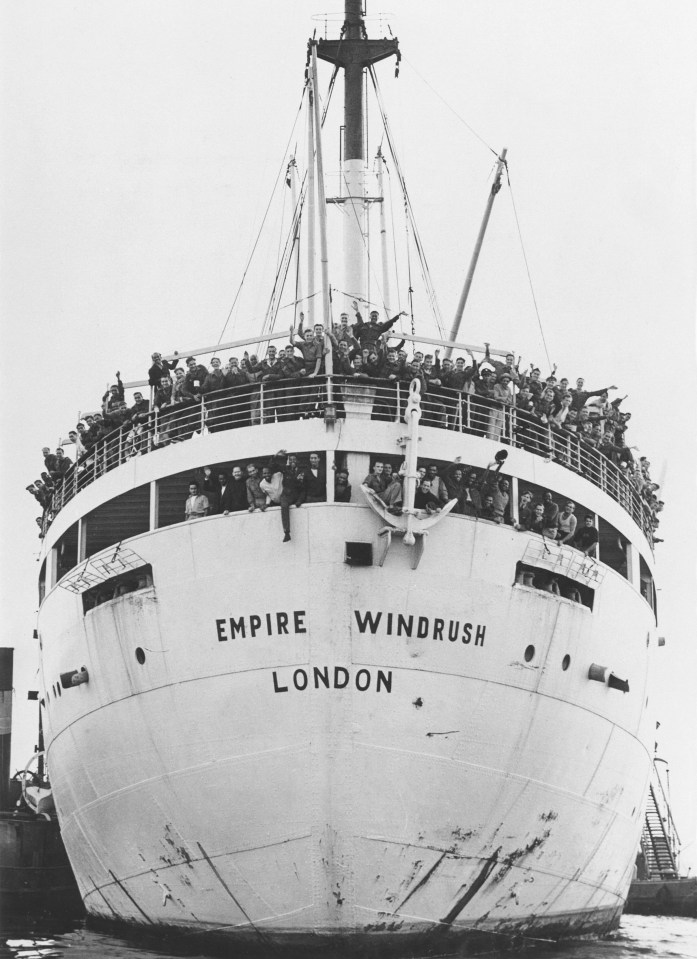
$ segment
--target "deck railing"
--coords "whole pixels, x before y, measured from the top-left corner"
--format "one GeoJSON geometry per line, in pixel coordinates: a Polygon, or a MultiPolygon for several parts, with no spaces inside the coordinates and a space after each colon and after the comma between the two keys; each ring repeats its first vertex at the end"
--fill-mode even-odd
{"type": "MultiPolygon", "coordinates": [[[[323,376],[311,378],[278,380],[235,387],[204,395],[199,402],[194,400],[151,410],[135,428],[130,421],[106,436],[70,468],[55,489],[51,506],[46,512],[46,526],[59,510],[85,487],[134,456],[145,455],[163,447],[209,433],[313,417],[403,422],[409,383],[381,381],[353,377],[323,376]]],[[[444,390],[422,396],[422,425],[486,437],[498,443],[518,447],[558,463],[586,478],[620,504],[652,542],[651,512],[635,488],[612,461],[574,432],[554,428],[532,415],[476,395],[444,390]]]]}

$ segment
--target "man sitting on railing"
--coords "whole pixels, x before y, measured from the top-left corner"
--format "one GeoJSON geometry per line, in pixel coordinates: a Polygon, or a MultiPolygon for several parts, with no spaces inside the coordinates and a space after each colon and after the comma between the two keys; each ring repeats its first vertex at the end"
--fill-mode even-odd
{"type": "Polygon", "coordinates": [[[283,542],[291,541],[290,524],[290,507],[299,506],[305,501],[305,492],[303,488],[302,479],[298,466],[297,456],[282,449],[271,460],[268,468],[273,475],[281,473],[280,500],[282,525],[284,534],[283,542]]]}

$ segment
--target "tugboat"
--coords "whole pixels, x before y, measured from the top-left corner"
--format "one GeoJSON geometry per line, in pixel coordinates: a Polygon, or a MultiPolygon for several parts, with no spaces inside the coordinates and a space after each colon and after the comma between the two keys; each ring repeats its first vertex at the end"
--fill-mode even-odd
{"type": "MultiPolygon", "coordinates": [[[[329,334],[340,310],[358,310],[352,330],[389,327],[394,310],[367,319],[366,215],[383,197],[368,190],[363,109],[366,75],[378,89],[375,62],[400,56],[396,38],[368,39],[360,0],[347,0],[340,38],[309,41],[304,90],[308,135],[308,170],[297,178],[293,223],[271,304],[277,304],[301,240],[308,252],[304,289],[317,363],[290,375],[258,377],[256,358],[289,333],[275,327],[276,308],[255,338],[198,350],[198,356],[236,349],[248,374],[226,389],[205,393],[198,357],[190,357],[190,396],[178,406],[155,402],[132,436],[117,428],[62,477],[43,530],[38,623],[47,748],[57,813],[85,906],[91,917],[157,930],[222,938],[233,948],[281,946],[307,951],[444,954],[467,943],[601,934],[617,927],[631,879],[651,772],[651,724],[646,714],[649,661],[657,642],[652,524],[647,506],[614,463],[503,401],[462,391],[425,392],[419,372],[384,381],[343,373],[329,334]],[[318,60],[344,71],[342,193],[325,195],[318,60]],[[594,553],[520,526],[519,502],[526,493],[573,503],[598,542],[594,553]],[[288,495],[302,485],[306,499],[272,505],[252,494],[249,509],[221,508],[223,489],[240,466],[252,480],[271,457],[288,495]],[[438,507],[419,476],[425,466],[442,475],[467,465],[490,496],[459,510],[452,498],[438,507]],[[331,291],[327,209],[341,209],[344,227],[344,292],[331,291]],[[387,462],[402,479],[400,502],[376,498],[368,479],[387,462]],[[321,264],[321,297],[315,297],[314,260],[321,264]],[[350,491],[334,483],[333,474],[349,475],[350,491]]],[[[450,336],[403,334],[404,340],[501,370],[510,350],[459,342],[456,324],[450,336]]],[[[490,198],[493,203],[506,157],[502,153],[490,198]]]]}

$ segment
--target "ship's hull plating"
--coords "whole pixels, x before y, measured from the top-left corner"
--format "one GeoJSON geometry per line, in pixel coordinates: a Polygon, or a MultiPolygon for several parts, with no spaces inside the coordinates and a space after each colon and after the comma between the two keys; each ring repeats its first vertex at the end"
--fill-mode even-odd
{"type": "Polygon", "coordinates": [[[544,937],[606,931],[619,921],[640,834],[650,763],[644,744],[648,636],[654,622],[648,606],[623,578],[609,570],[591,609],[513,582],[526,534],[461,517],[449,517],[429,539],[417,570],[413,550],[393,543],[383,566],[353,567],[344,563],[344,541],[380,542],[374,517],[365,507],[317,505],[293,512],[293,541],[282,545],[278,512],[213,518],[159,530],[127,544],[153,568],[154,587],[120,597],[84,614],[80,598],[58,587],[47,597],[40,614],[51,774],[65,842],[89,913],[104,920],[235,937],[248,944],[326,945],[325,935],[354,949],[401,948],[413,940],[421,951],[442,952],[454,938],[502,935],[544,937]],[[631,682],[628,694],[587,679],[591,662],[609,667],[631,682]],[[86,666],[90,683],[50,696],[59,672],[86,666]]]}

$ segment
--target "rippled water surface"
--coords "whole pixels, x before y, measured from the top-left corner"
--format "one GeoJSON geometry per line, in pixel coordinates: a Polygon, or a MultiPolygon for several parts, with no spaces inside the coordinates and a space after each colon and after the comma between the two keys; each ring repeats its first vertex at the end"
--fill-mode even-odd
{"type": "MultiPolygon", "coordinates": [[[[163,957],[183,955],[205,957],[207,952],[183,950],[179,944],[147,941],[142,939],[127,939],[88,928],[83,921],[61,924],[55,921],[42,923],[6,919],[0,928],[0,959],[110,959],[159,959],[163,957]]],[[[508,957],[514,954],[534,959],[644,959],[697,959],[697,920],[680,918],[624,916],[619,930],[604,940],[583,940],[562,945],[540,945],[520,951],[487,951],[477,955],[508,957]]],[[[282,950],[269,950],[269,959],[282,959],[282,950]]],[[[334,959],[328,949],[325,959],[334,959]]],[[[230,949],[229,955],[234,957],[234,950],[230,949]]]]}

